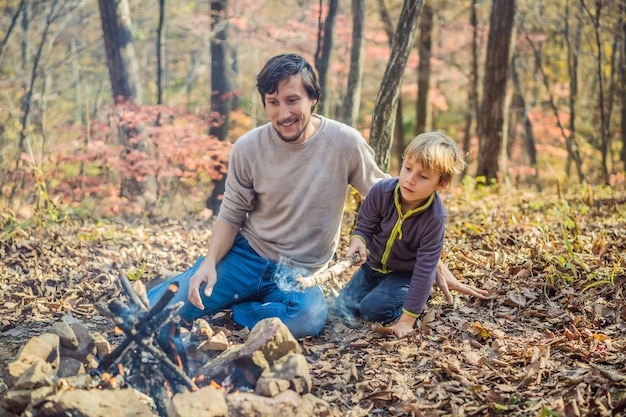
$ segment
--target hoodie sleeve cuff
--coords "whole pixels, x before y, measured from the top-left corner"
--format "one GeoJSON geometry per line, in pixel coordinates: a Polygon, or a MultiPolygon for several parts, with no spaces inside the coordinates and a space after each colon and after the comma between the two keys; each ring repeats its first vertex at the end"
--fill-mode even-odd
{"type": "Polygon", "coordinates": [[[358,234],[353,234],[350,236],[350,240],[352,240],[352,238],[359,238],[367,247],[367,243],[364,237],[358,234]]]}

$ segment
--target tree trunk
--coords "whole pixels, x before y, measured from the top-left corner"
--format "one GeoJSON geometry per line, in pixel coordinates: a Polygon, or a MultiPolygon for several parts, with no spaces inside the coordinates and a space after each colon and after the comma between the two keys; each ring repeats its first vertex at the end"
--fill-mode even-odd
{"type": "Polygon", "coordinates": [[[396,121],[396,115],[401,84],[403,79],[404,72],[415,37],[419,15],[423,4],[423,0],[405,0],[393,39],[390,56],[375,103],[370,132],[370,142],[375,152],[377,163],[382,170],[387,172],[389,169],[391,145],[396,121]]]}
{"type": "Polygon", "coordinates": [[[485,69],[483,92],[481,111],[481,122],[479,126],[479,148],[477,176],[484,177],[487,184],[498,180],[498,158],[500,154],[503,130],[503,111],[509,62],[509,55],[515,11],[515,0],[494,0],[491,13],[485,69]]]}
{"type": "MultiPolygon", "coordinates": [[[[210,126],[209,134],[222,141],[228,140],[229,121],[233,94],[228,67],[228,22],[225,15],[228,8],[228,0],[213,0],[211,4],[211,26],[213,34],[211,41],[211,86],[212,90],[211,103],[212,112],[219,118],[219,122],[210,126]]],[[[223,195],[225,191],[226,173],[219,179],[213,180],[213,188],[205,203],[206,207],[212,210],[215,216],[219,211],[223,195]]]]}
{"type": "Polygon", "coordinates": [[[431,54],[433,21],[433,10],[428,3],[425,3],[419,21],[419,37],[418,41],[419,59],[419,63],[417,71],[418,79],[418,92],[416,108],[416,118],[415,135],[425,132],[427,128],[428,102],[431,72],[431,54]]]}
{"type": "MultiPolygon", "coordinates": [[[[231,73],[234,78],[239,72],[239,67],[238,48],[230,42],[228,48],[230,55],[230,63],[231,73]]],[[[239,97],[237,94],[231,94],[231,100],[230,111],[238,110],[240,106],[239,97]]],[[[236,83],[234,79],[233,81],[235,84],[233,87],[231,84],[231,91],[237,89],[236,83]]]]}
{"type": "Polygon", "coordinates": [[[347,92],[344,103],[344,111],[343,122],[351,126],[355,126],[357,120],[360,104],[361,86],[364,67],[364,38],[365,0],[352,0],[352,16],[353,20],[351,53],[347,92]]]}
{"type": "Polygon", "coordinates": [[[6,46],[11,34],[17,23],[20,14],[25,4],[25,0],[21,0],[12,18],[9,26],[0,45],[0,64],[2,61],[2,59],[6,50],[6,46]]]}
{"type": "MultiPolygon", "coordinates": [[[[620,85],[620,96],[622,104],[621,124],[622,138],[622,148],[621,157],[624,171],[626,171],[626,19],[622,18],[622,48],[621,58],[619,62],[619,73],[621,74],[620,85]]],[[[620,16],[626,16],[626,5],[623,1],[620,5],[620,16]]]]}
{"type": "MultiPolygon", "coordinates": [[[[25,85],[26,92],[22,98],[22,107],[21,128],[19,134],[18,150],[15,159],[15,167],[19,168],[21,164],[20,154],[25,150],[25,144],[30,130],[30,116],[32,104],[32,99],[39,72],[39,63],[42,57],[43,49],[50,31],[50,27],[56,16],[56,10],[59,0],[54,0],[50,6],[49,12],[46,18],[42,37],[32,62],[32,66],[30,70],[30,77],[28,81],[25,85]]],[[[23,16],[23,28],[28,28],[30,25],[30,2],[24,4],[23,16]],[[29,20],[25,23],[24,20],[29,20]]],[[[23,171],[20,179],[18,179],[12,187],[9,197],[9,201],[12,201],[17,189],[22,187],[20,183],[24,180],[23,171]]],[[[30,43],[27,41],[22,41],[22,54],[27,53],[30,48],[30,43]]],[[[28,56],[22,55],[22,63],[23,67],[28,61],[28,56]]],[[[43,193],[37,193],[36,197],[41,198],[43,193]]],[[[4,179],[1,185],[4,186],[4,179]]]]}
{"type": "Polygon", "coordinates": [[[163,77],[164,73],[163,64],[163,59],[164,45],[163,41],[165,25],[165,0],[159,0],[159,18],[157,32],[156,50],[157,60],[157,66],[156,70],[157,74],[157,104],[163,104],[163,77]]]}
{"type": "Polygon", "coordinates": [[[512,61],[512,71],[511,71],[515,89],[514,92],[514,105],[518,110],[524,129],[524,148],[529,159],[529,166],[534,169],[534,182],[538,190],[540,192],[542,188],[538,180],[539,175],[537,161],[537,155],[536,142],[534,136],[532,123],[528,116],[527,105],[525,100],[516,62],[517,62],[516,57],[512,61]]]}
{"type": "Polygon", "coordinates": [[[604,88],[604,69],[602,63],[602,52],[603,48],[600,36],[600,26],[602,7],[601,1],[595,1],[596,8],[594,13],[587,7],[585,1],[581,0],[583,7],[587,13],[592,23],[595,42],[596,63],[596,78],[598,82],[598,100],[597,104],[600,118],[600,140],[601,162],[602,172],[605,184],[609,185],[609,175],[607,162],[609,146],[608,121],[608,116],[606,108],[604,88]]]}
{"type": "MultiPolygon", "coordinates": [[[[403,125],[402,98],[398,96],[398,104],[395,119],[395,127],[393,131],[393,135],[390,159],[390,167],[395,166],[400,166],[405,147],[403,125]]],[[[394,28],[384,0],[379,0],[379,13],[383,26],[388,38],[388,42],[390,47],[392,46],[394,34],[394,28]]]]}
{"type": "MultiPolygon", "coordinates": [[[[59,0],[55,0],[50,7],[50,11],[46,19],[46,23],[43,34],[36,53],[33,59],[29,82],[26,88],[26,92],[22,100],[22,108],[23,112],[21,122],[21,128],[18,149],[20,153],[24,149],[24,145],[29,127],[30,114],[32,103],[32,98],[35,84],[37,80],[39,69],[39,63],[41,59],[43,48],[45,44],[50,30],[50,26],[55,17],[57,7],[59,0]]],[[[25,5],[23,19],[30,18],[30,14],[25,11],[30,8],[25,5]]],[[[23,59],[27,59],[25,56],[23,59]]]]}
{"type": "MultiPolygon", "coordinates": [[[[607,97],[605,123],[604,129],[606,133],[607,147],[607,154],[608,164],[612,161],[613,147],[612,143],[613,139],[612,125],[611,123],[615,101],[619,99],[618,95],[620,78],[622,74],[619,71],[619,54],[618,50],[626,40],[621,38],[621,19],[615,26],[613,33],[613,40],[611,50],[608,54],[609,56],[609,72],[607,90],[607,97]]],[[[606,184],[610,185],[609,167],[607,165],[607,173],[606,184]]]]}
{"type": "Polygon", "coordinates": [[[30,59],[29,58],[31,54],[31,46],[30,39],[31,37],[30,28],[32,9],[32,5],[31,0],[26,0],[22,6],[22,15],[21,24],[22,28],[21,49],[21,59],[22,69],[26,71],[30,59]]]}
{"type": "MultiPolygon", "coordinates": [[[[83,145],[86,149],[90,142],[90,137],[91,133],[90,128],[89,111],[87,103],[83,96],[83,81],[81,75],[80,61],[74,59],[71,66],[74,89],[74,95],[76,104],[74,112],[74,125],[79,128],[86,127],[85,130],[83,145]]],[[[80,199],[84,198],[85,172],[85,161],[81,160],[79,167],[79,176],[81,179],[80,192],[81,190],[80,199]]],[[[77,52],[80,48],[80,40],[76,39],[71,39],[69,46],[69,55],[77,55],[77,52]]]]}
{"type": "Polygon", "coordinates": [[[468,107],[466,115],[463,143],[463,149],[466,155],[465,158],[466,164],[462,176],[467,174],[468,167],[472,161],[472,156],[470,152],[470,148],[472,133],[472,124],[473,120],[480,121],[478,113],[479,106],[478,95],[478,22],[476,9],[477,7],[477,0],[472,0],[470,15],[470,22],[472,29],[472,48],[471,69],[469,77],[468,100],[468,107]]]}
{"type": "Polygon", "coordinates": [[[211,27],[213,34],[211,41],[211,87],[212,91],[211,100],[211,109],[219,118],[219,122],[211,126],[209,133],[222,141],[226,140],[229,127],[230,108],[232,100],[232,90],[228,67],[228,22],[225,15],[228,7],[228,0],[215,0],[211,2],[211,27]]]}
{"type": "MultiPolygon", "coordinates": [[[[114,103],[124,103],[141,104],[141,89],[139,81],[139,69],[132,37],[132,22],[129,7],[127,0],[98,0],[109,73],[114,103]]],[[[139,179],[135,174],[135,168],[129,161],[127,169],[121,180],[119,195],[131,200],[145,193],[147,185],[156,184],[153,176],[146,179],[139,179]]],[[[134,150],[150,153],[152,150],[152,146],[144,135],[146,126],[142,126],[136,130],[125,128],[121,128],[119,139],[124,148],[122,158],[124,159],[134,150]],[[139,136],[139,140],[134,139],[139,136]]]]}
{"type": "Polygon", "coordinates": [[[404,140],[404,136],[403,132],[404,128],[403,121],[403,100],[398,99],[395,122],[394,132],[392,136],[392,141],[389,168],[388,172],[392,175],[398,175],[401,166],[403,153],[406,147],[404,140]]]}
{"type": "Polygon", "coordinates": [[[329,102],[328,75],[331,54],[334,41],[334,30],[338,6],[338,0],[329,0],[328,12],[322,25],[322,0],[320,0],[320,13],[318,35],[318,45],[314,61],[318,74],[320,86],[322,93],[321,99],[318,105],[317,111],[321,114],[326,115],[329,102]]]}
{"type": "MultiPolygon", "coordinates": [[[[569,177],[571,171],[571,163],[574,162],[580,183],[584,182],[584,175],[582,169],[582,160],[578,148],[576,137],[577,102],[578,94],[578,61],[580,53],[582,26],[577,24],[573,34],[570,34],[569,25],[570,13],[569,2],[567,2],[565,16],[565,40],[567,48],[568,62],[567,60],[570,87],[569,96],[569,109],[570,113],[569,124],[569,135],[565,134],[561,127],[561,131],[565,139],[566,147],[568,153],[567,166],[566,171],[569,177]]],[[[551,96],[552,107],[558,122],[560,126],[560,120],[558,116],[558,110],[551,96]]],[[[540,66],[544,81],[544,85],[548,86],[546,77],[541,66],[540,66]]],[[[538,54],[535,52],[536,61],[539,61],[538,54]]]]}
{"type": "Polygon", "coordinates": [[[121,102],[130,101],[136,104],[141,104],[141,89],[139,81],[139,67],[132,38],[132,25],[129,7],[127,0],[98,0],[99,4],[104,40],[112,91],[115,102],[121,102]]]}
{"type": "MultiPolygon", "coordinates": [[[[32,5],[31,0],[26,0],[23,6],[21,22],[22,35],[20,44],[21,60],[21,66],[23,73],[21,79],[23,90],[27,92],[22,97],[21,103],[22,117],[22,130],[21,128],[18,150],[20,153],[24,148],[24,142],[28,126],[32,102],[31,103],[33,93],[32,89],[36,80],[39,60],[41,55],[43,44],[49,33],[49,22],[44,32],[42,42],[34,59],[33,66],[31,72],[31,78],[30,83],[26,77],[29,72],[29,65],[31,54],[31,30],[30,30],[32,15],[32,5]]],[[[53,9],[57,6],[55,2],[53,9]]]]}

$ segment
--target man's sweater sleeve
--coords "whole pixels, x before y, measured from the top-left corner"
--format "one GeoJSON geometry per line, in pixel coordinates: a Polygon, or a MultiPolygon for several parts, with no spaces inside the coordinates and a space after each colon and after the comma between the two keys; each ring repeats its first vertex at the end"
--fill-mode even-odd
{"type": "Polygon", "coordinates": [[[359,133],[356,142],[356,151],[350,155],[350,163],[352,167],[350,171],[349,183],[357,190],[362,197],[366,197],[374,184],[383,179],[390,178],[390,175],[383,172],[376,163],[373,149],[370,146],[359,133]]]}
{"type": "Polygon", "coordinates": [[[253,167],[250,162],[245,159],[250,153],[244,146],[247,142],[242,138],[236,141],[232,148],[229,158],[229,163],[225,187],[225,191],[218,216],[219,219],[227,222],[237,229],[240,229],[246,217],[247,213],[253,210],[255,194],[252,181],[252,171],[253,167]]]}

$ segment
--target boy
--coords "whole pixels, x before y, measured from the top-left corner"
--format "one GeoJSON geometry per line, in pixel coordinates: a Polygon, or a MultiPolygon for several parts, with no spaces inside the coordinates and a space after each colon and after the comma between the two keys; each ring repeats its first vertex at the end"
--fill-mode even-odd
{"type": "Polygon", "coordinates": [[[365,320],[389,323],[398,319],[391,327],[397,338],[412,332],[417,317],[424,309],[435,277],[437,264],[443,247],[446,212],[437,191],[447,187],[455,174],[460,173],[465,163],[455,143],[443,133],[429,132],[417,136],[405,150],[399,177],[382,180],[372,187],[360,210],[356,228],[351,237],[348,255],[358,252],[363,260],[362,265],[336,299],[334,306],[336,313],[350,320],[359,315],[365,320]]]}

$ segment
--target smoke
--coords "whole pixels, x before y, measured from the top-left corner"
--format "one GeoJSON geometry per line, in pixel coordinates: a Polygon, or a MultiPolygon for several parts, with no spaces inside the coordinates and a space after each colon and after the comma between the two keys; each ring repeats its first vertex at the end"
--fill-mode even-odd
{"type": "MultiPolygon", "coordinates": [[[[287,292],[292,291],[297,291],[302,292],[303,288],[295,282],[297,277],[305,277],[310,275],[310,271],[305,268],[294,266],[289,258],[281,255],[275,272],[273,278],[280,290],[287,292]]],[[[356,317],[360,316],[359,309],[359,300],[357,300],[351,295],[344,294],[343,299],[337,300],[337,293],[329,301],[329,313],[334,315],[343,320],[345,320],[347,325],[354,324],[356,317]]]]}
{"type": "Polygon", "coordinates": [[[310,272],[307,268],[293,266],[289,258],[281,255],[273,278],[280,290],[287,292],[290,291],[302,291],[301,287],[297,285],[295,279],[299,276],[308,276],[310,272]]]}
{"type": "Polygon", "coordinates": [[[356,322],[356,318],[360,316],[359,305],[359,300],[344,293],[331,299],[329,303],[329,313],[342,321],[347,327],[353,327],[356,322]]]}

